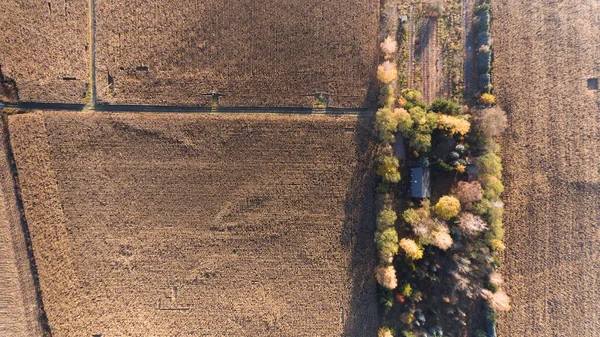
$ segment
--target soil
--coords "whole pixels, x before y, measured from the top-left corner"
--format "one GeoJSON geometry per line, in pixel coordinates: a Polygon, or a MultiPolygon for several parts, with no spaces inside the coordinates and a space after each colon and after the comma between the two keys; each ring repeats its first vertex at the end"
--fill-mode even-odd
{"type": "Polygon", "coordinates": [[[88,0],[17,1],[12,0],[0,1],[0,26],[2,30],[0,37],[0,64],[3,75],[15,81],[20,101],[75,103],[83,102],[88,80],[88,5],[88,0]]]}
{"type": "Polygon", "coordinates": [[[597,56],[600,49],[600,7],[596,1],[578,0],[560,2],[500,0],[493,2],[494,69],[493,78],[498,102],[509,114],[509,127],[503,141],[503,163],[505,170],[505,211],[506,247],[503,270],[506,275],[506,289],[512,300],[512,309],[499,317],[499,336],[574,336],[591,337],[600,335],[600,173],[600,111],[598,91],[587,90],[586,79],[600,76],[600,60],[597,56]]]}
{"type": "Polygon", "coordinates": [[[442,78],[442,58],[441,49],[438,40],[438,21],[436,17],[426,17],[421,20],[420,34],[421,48],[420,52],[421,56],[422,81],[420,90],[423,95],[423,101],[428,105],[440,96],[439,88],[444,85],[442,78]]]}
{"type": "Polygon", "coordinates": [[[9,160],[7,144],[4,140],[6,136],[5,131],[0,127],[0,139],[2,143],[0,147],[0,276],[0,336],[27,337],[43,336],[39,319],[39,311],[34,283],[27,251],[25,238],[22,230],[20,217],[9,160]]]}
{"type": "Polygon", "coordinates": [[[96,4],[97,34],[97,96],[101,103],[128,104],[210,105],[212,98],[206,94],[215,91],[223,95],[219,103],[224,106],[311,106],[316,92],[332,93],[330,106],[351,108],[362,107],[373,107],[377,97],[375,73],[378,60],[378,38],[379,0],[365,0],[340,2],[331,0],[309,1],[278,0],[262,1],[204,1],[194,4],[175,2],[168,0],[145,0],[133,2],[98,0],[96,4]]]}
{"type": "Polygon", "coordinates": [[[463,30],[464,52],[464,71],[465,97],[469,103],[473,104],[474,102],[469,101],[475,93],[477,89],[477,77],[478,77],[475,58],[477,51],[475,44],[476,34],[473,19],[474,11],[476,4],[476,0],[463,0],[463,30]]]}
{"type": "Polygon", "coordinates": [[[27,218],[38,265],[45,308],[54,337],[102,335],[111,336],[165,336],[175,334],[183,336],[368,336],[376,334],[377,314],[373,267],[375,263],[373,198],[374,178],[369,167],[371,130],[369,117],[269,115],[67,113],[55,111],[10,116],[9,124],[27,218]]]}

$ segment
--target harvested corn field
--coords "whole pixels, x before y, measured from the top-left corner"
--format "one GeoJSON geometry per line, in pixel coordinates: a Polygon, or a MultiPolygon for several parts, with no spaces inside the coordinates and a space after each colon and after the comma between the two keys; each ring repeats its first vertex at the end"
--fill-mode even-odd
{"type": "Polygon", "coordinates": [[[208,105],[212,101],[208,93],[215,91],[223,95],[219,103],[226,106],[311,106],[316,92],[328,92],[332,94],[332,106],[351,108],[371,106],[374,99],[374,70],[377,64],[378,0],[343,1],[322,0],[300,1],[281,0],[259,1],[206,1],[184,4],[167,0],[120,1],[98,0],[96,14],[97,26],[97,84],[99,101],[112,104],[208,105]]]}
{"type": "Polygon", "coordinates": [[[500,317],[499,336],[572,336],[591,337],[600,335],[600,163],[600,148],[600,97],[597,90],[587,90],[587,79],[600,77],[600,16],[600,6],[593,0],[547,1],[498,0],[493,2],[493,33],[495,45],[494,79],[496,95],[509,114],[509,130],[504,142],[503,159],[505,170],[506,194],[505,224],[507,248],[504,258],[508,292],[512,299],[512,310],[500,317]]]}
{"type": "MultiPolygon", "coordinates": [[[[39,318],[39,312],[33,278],[30,268],[30,263],[26,248],[25,238],[22,231],[20,215],[15,194],[14,185],[8,160],[6,143],[3,141],[0,147],[0,336],[21,337],[36,337],[42,335],[39,318]]],[[[0,129],[0,139],[4,140],[5,136],[4,130],[0,129]]]]}
{"type": "Polygon", "coordinates": [[[343,116],[140,114],[116,114],[48,112],[9,116],[9,127],[19,175],[24,205],[40,275],[42,295],[53,337],[74,336],[256,336],[369,336],[375,334],[377,321],[375,299],[373,229],[373,178],[369,172],[371,130],[368,118],[343,116]]]}
{"type": "Polygon", "coordinates": [[[41,1],[3,0],[0,4],[0,64],[3,75],[14,81],[18,90],[18,96],[21,101],[75,103],[83,102],[89,80],[88,69],[88,59],[89,21],[88,0],[63,0],[41,1]]]}

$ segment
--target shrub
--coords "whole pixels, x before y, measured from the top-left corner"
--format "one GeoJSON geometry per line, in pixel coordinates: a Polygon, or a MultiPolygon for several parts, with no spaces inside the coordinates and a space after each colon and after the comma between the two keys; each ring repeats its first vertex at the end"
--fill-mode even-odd
{"type": "Polygon", "coordinates": [[[486,32],[490,30],[490,18],[489,11],[484,11],[479,15],[478,24],[478,30],[481,31],[486,31],[486,32]]]}
{"type": "Polygon", "coordinates": [[[477,70],[481,73],[489,73],[491,69],[491,53],[489,52],[482,52],[484,53],[479,53],[477,56],[477,70]]]}
{"type": "Polygon", "coordinates": [[[386,229],[382,231],[377,231],[375,234],[375,243],[381,258],[386,261],[387,261],[395,255],[398,254],[398,234],[395,228],[391,227],[386,229]]]}
{"type": "Polygon", "coordinates": [[[439,128],[448,132],[452,136],[456,134],[466,135],[470,129],[470,123],[466,120],[462,118],[441,114],[438,117],[438,124],[439,128]]]}
{"type": "Polygon", "coordinates": [[[478,170],[478,175],[490,175],[501,179],[502,173],[502,169],[501,160],[498,156],[493,153],[488,153],[482,156],[477,159],[476,163],[478,170]]]}
{"type": "Polygon", "coordinates": [[[494,293],[484,288],[481,292],[482,297],[487,301],[489,305],[493,310],[500,311],[506,311],[510,310],[510,300],[506,293],[502,289],[494,293]]]}
{"type": "Polygon", "coordinates": [[[395,98],[395,94],[394,90],[392,86],[388,84],[386,84],[381,87],[378,100],[378,104],[380,107],[384,107],[389,108],[393,107],[395,98]]]}
{"type": "Polygon", "coordinates": [[[465,212],[460,214],[458,221],[458,228],[464,233],[468,235],[474,235],[479,233],[483,231],[488,228],[487,223],[480,217],[472,214],[472,213],[465,212]]]}
{"type": "Polygon", "coordinates": [[[489,32],[487,31],[480,31],[477,35],[478,46],[479,45],[490,45],[490,40],[491,36],[489,32]]]}
{"type": "Polygon", "coordinates": [[[398,123],[398,118],[391,109],[387,108],[380,108],[376,113],[376,127],[379,133],[380,140],[385,143],[394,142],[394,137],[393,133],[397,131],[398,123]]]}
{"type": "Polygon", "coordinates": [[[392,332],[389,328],[385,327],[383,327],[378,330],[378,337],[394,337],[393,333],[392,332]]]}
{"type": "Polygon", "coordinates": [[[439,113],[445,114],[448,115],[456,115],[460,113],[461,107],[457,103],[444,99],[435,99],[431,104],[429,108],[429,110],[439,113]]]}
{"type": "Polygon", "coordinates": [[[483,195],[481,185],[476,181],[470,182],[460,181],[457,186],[453,191],[454,195],[458,198],[462,206],[462,209],[468,210],[472,209],[474,203],[482,199],[483,195]]]}
{"type": "Polygon", "coordinates": [[[380,266],[376,268],[376,278],[379,284],[385,288],[392,290],[397,287],[397,283],[396,272],[393,266],[380,266]]]}
{"type": "Polygon", "coordinates": [[[382,231],[386,229],[394,226],[395,222],[397,219],[397,215],[395,211],[389,208],[384,208],[379,214],[377,218],[377,226],[378,230],[382,231]]]}
{"type": "Polygon", "coordinates": [[[504,131],[507,126],[507,117],[505,112],[497,107],[482,109],[477,116],[477,122],[478,130],[485,136],[490,138],[498,136],[504,131]]]}
{"type": "Polygon", "coordinates": [[[487,216],[489,211],[493,207],[488,199],[483,198],[480,201],[473,204],[472,212],[477,215],[482,216],[487,216]]]}
{"type": "Polygon", "coordinates": [[[460,202],[457,198],[450,196],[443,196],[434,207],[435,213],[443,219],[448,220],[457,216],[461,209],[460,202]]]}
{"type": "Polygon", "coordinates": [[[490,284],[500,287],[503,283],[504,281],[502,276],[499,272],[495,271],[490,274],[489,279],[490,284]]]}
{"type": "Polygon", "coordinates": [[[401,238],[399,245],[406,254],[411,260],[418,260],[422,258],[423,256],[423,248],[419,245],[413,240],[411,239],[403,238],[402,240],[401,238]]]}
{"type": "Polygon", "coordinates": [[[482,182],[483,189],[483,193],[485,197],[491,200],[498,200],[501,194],[504,190],[504,187],[500,180],[496,176],[487,175],[480,178],[482,182]]]}
{"type": "Polygon", "coordinates": [[[385,84],[387,84],[391,82],[395,79],[397,78],[398,74],[396,65],[392,62],[388,61],[384,62],[378,66],[377,73],[377,77],[379,81],[385,84]]]}
{"type": "Polygon", "coordinates": [[[403,212],[402,216],[405,222],[411,225],[414,225],[421,222],[430,216],[429,212],[426,206],[421,208],[417,209],[409,209],[403,212]]]}
{"type": "Polygon", "coordinates": [[[478,53],[490,53],[491,51],[490,46],[488,45],[481,45],[478,49],[478,53]]]}
{"type": "Polygon", "coordinates": [[[485,13],[489,13],[490,9],[490,5],[487,3],[482,3],[475,8],[475,12],[477,15],[481,15],[485,13]]]}
{"type": "Polygon", "coordinates": [[[482,330],[480,329],[476,331],[475,337],[488,337],[486,333],[482,330]]]}
{"type": "Polygon", "coordinates": [[[412,288],[410,284],[411,283],[406,283],[401,289],[401,294],[406,297],[410,297],[412,294],[412,288]]]}
{"type": "Polygon", "coordinates": [[[415,131],[421,133],[432,133],[438,126],[438,115],[432,112],[428,112],[420,107],[414,107],[408,111],[414,122],[415,131]]]}
{"type": "Polygon", "coordinates": [[[488,93],[483,93],[480,98],[480,102],[485,105],[489,105],[494,104],[495,100],[495,96],[488,93]]]}
{"type": "Polygon", "coordinates": [[[409,140],[409,145],[413,150],[420,154],[422,154],[428,152],[431,148],[431,135],[429,134],[419,134],[421,133],[414,135],[412,139],[409,140]]]}
{"type": "Polygon", "coordinates": [[[385,155],[378,157],[377,161],[379,165],[377,170],[377,174],[381,176],[385,182],[396,183],[400,180],[400,174],[398,170],[399,166],[399,162],[397,158],[393,156],[386,156],[385,155]]]}
{"type": "Polygon", "coordinates": [[[490,74],[486,74],[488,73],[484,74],[481,74],[478,79],[478,84],[480,89],[487,92],[488,91],[491,89],[491,79],[490,74]]]}
{"type": "Polygon", "coordinates": [[[401,109],[395,109],[397,118],[397,129],[406,137],[412,137],[413,132],[412,127],[413,129],[414,122],[409,113],[404,109],[399,108],[401,109]]]}
{"type": "Polygon", "coordinates": [[[489,243],[490,247],[493,251],[497,251],[500,252],[504,251],[506,247],[505,246],[503,242],[501,240],[497,239],[493,238],[495,239],[491,239],[489,243]]]}
{"type": "Polygon", "coordinates": [[[384,307],[388,309],[392,307],[393,307],[394,299],[392,292],[386,289],[387,290],[382,291],[379,299],[379,303],[384,307]]]}
{"type": "Polygon", "coordinates": [[[422,101],[422,95],[419,91],[415,90],[407,89],[405,89],[401,91],[401,96],[409,102],[415,104],[422,101]]]}
{"type": "Polygon", "coordinates": [[[447,226],[445,231],[435,231],[431,233],[432,237],[430,243],[435,246],[445,251],[446,250],[452,246],[453,242],[452,238],[447,230],[447,226]]]}
{"type": "Polygon", "coordinates": [[[398,48],[398,44],[396,40],[391,36],[388,36],[380,45],[381,51],[387,56],[388,56],[397,52],[398,48]]]}
{"type": "Polygon", "coordinates": [[[443,6],[443,4],[441,0],[427,0],[425,3],[425,10],[427,14],[433,17],[437,17],[441,15],[444,11],[445,10],[443,6]]]}

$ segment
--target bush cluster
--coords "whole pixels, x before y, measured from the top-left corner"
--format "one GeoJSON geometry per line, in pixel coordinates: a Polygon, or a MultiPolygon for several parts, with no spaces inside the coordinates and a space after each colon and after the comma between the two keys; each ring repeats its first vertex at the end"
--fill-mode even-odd
{"type": "Polygon", "coordinates": [[[408,145],[419,155],[429,152],[431,148],[432,132],[438,128],[438,114],[431,111],[427,111],[420,106],[414,106],[408,111],[402,109],[398,109],[398,129],[408,141],[408,145]]]}

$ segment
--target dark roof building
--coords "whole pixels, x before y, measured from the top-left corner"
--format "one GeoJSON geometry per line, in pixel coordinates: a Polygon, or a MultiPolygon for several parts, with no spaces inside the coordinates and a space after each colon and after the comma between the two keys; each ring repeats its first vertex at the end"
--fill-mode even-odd
{"type": "Polygon", "coordinates": [[[430,170],[427,168],[418,168],[413,168],[411,171],[411,189],[412,197],[417,198],[430,198],[430,170]]]}

